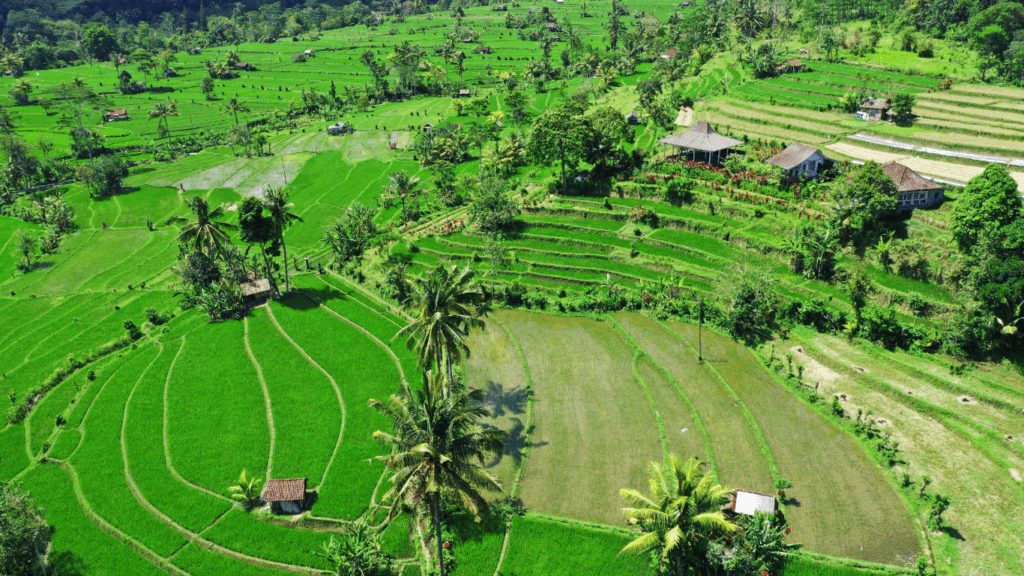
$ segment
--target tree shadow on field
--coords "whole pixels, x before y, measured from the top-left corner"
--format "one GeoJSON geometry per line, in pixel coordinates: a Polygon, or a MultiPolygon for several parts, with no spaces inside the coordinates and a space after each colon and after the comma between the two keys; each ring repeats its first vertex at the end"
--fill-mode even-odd
{"type": "MultiPolygon", "coordinates": [[[[346,294],[332,287],[326,285],[322,287],[310,288],[303,288],[298,291],[300,297],[308,303],[310,302],[309,297],[314,298],[316,302],[324,304],[336,300],[348,300],[349,298],[346,294]],[[308,297],[302,296],[303,294],[308,295],[308,297]]],[[[300,309],[304,310],[310,308],[303,304],[300,309]]]]}
{"type": "Polygon", "coordinates": [[[319,308],[318,301],[311,298],[317,298],[311,294],[308,295],[304,293],[306,291],[288,293],[277,301],[282,305],[293,310],[306,311],[319,308]]]}
{"type": "Polygon", "coordinates": [[[87,568],[84,562],[75,554],[69,551],[64,551],[56,554],[51,554],[48,558],[50,569],[49,573],[57,574],[61,576],[85,576],[87,568]]]}
{"type": "Polygon", "coordinates": [[[495,418],[502,417],[507,413],[518,415],[525,413],[528,396],[528,390],[522,386],[507,389],[501,384],[489,380],[483,390],[484,394],[484,403],[495,418]]]}
{"type": "Polygon", "coordinates": [[[941,527],[940,531],[944,533],[948,536],[954,539],[961,541],[966,541],[963,535],[955,528],[949,525],[941,527]]]}
{"type": "MultiPolygon", "coordinates": [[[[534,426],[527,430],[522,420],[518,418],[511,418],[513,424],[511,429],[505,431],[507,436],[503,441],[503,449],[502,454],[496,456],[486,467],[492,467],[496,466],[502,462],[504,458],[511,458],[516,466],[521,466],[524,456],[525,448],[528,446],[532,448],[546,446],[548,442],[527,443],[527,437],[532,433],[534,426]]],[[[487,424],[481,424],[486,428],[499,429],[498,427],[487,424]]]]}
{"type": "Polygon", "coordinates": [[[783,504],[788,507],[792,506],[797,508],[801,507],[801,503],[798,499],[790,497],[783,501],[783,504]]]}

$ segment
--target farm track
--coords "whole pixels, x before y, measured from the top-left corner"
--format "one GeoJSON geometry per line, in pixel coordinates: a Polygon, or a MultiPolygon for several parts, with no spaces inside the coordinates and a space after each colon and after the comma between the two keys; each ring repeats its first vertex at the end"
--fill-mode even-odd
{"type": "Polygon", "coordinates": [[[269,391],[260,365],[252,351],[249,336],[249,317],[243,318],[244,328],[244,346],[247,354],[255,370],[264,397],[266,408],[266,416],[268,424],[270,440],[270,448],[264,482],[270,480],[273,467],[273,462],[275,446],[276,430],[274,423],[272,404],[269,391]]]}
{"type": "Polygon", "coordinates": [[[274,316],[271,306],[265,306],[268,315],[271,321],[281,334],[300,354],[305,360],[324,375],[330,383],[336,395],[341,411],[342,417],[340,431],[329,461],[317,488],[322,487],[327,481],[328,476],[344,437],[346,427],[347,415],[347,411],[341,390],[337,382],[334,378],[285,332],[274,316]]]}
{"type": "Polygon", "coordinates": [[[172,462],[169,440],[168,428],[169,426],[169,408],[168,395],[171,377],[182,350],[184,350],[187,342],[186,337],[182,336],[182,345],[178,352],[167,373],[165,380],[163,396],[163,414],[162,431],[165,466],[175,480],[193,489],[226,502],[234,504],[231,499],[193,483],[187,480],[177,471],[172,462]]]}

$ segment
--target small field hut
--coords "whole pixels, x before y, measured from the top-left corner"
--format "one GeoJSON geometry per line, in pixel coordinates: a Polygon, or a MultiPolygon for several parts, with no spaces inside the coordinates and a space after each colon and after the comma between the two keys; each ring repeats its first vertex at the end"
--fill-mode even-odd
{"type": "Polygon", "coordinates": [[[311,58],[315,56],[315,55],[314,51],[310,49],[306,49],[305,51],[304,49],[303,55],[308,58],[311,58]]]}
{"type": "Polygon", "coordinates": [[[817,149],[813,147],[799,143],[793,143],[782,152],[766,160],[766,163],[782,168],[790,179],[804,177],[813,179],[829,166],[832,162],[817,149]]]}
{"type": "Polygon", "coordinates": [[[193,56],[202,54],[202,49],[197,47],[194,47],[196,48],[192,48],[189,52],[189,55],[193,55],[193,56]]]}
{"type": "Polygon", "coordinates": [[[119,109],[114,109],[104,113],[103,117],[103,121],[107,122],[126,121],[132,119],[125,108],[119,109]]]}
{"type": "Polygon", "coordinates": [[[710,163],[720,163],[724,157],[728,157],[731,148],[744,144],[742,141],[719,134],[705,121],[697,121],[688,131],[663,138],[657,141],[663,144],[666,156],[670,155],[666,147],[671,146],[676,147],[676,153],[681,159],[685,159],[684,153],[690,151],[691,160],[698,161],[697,152],[702,153],[703,159],[710,163]]]}
{"type": "Polygon", "coordinates": [[[775,68],[780,74],[789,73],[798,73],[803,71],[805,66],[799,59],[789,59],[778,64],[775,68]]]}
{"type": "Polygon", "coordinates": [[[332,125],[327,128],[328,135],[340,135],[354,132],[354,128],[350,125],[340,121],[332,125]]]}
{"type": "Polygon", "coordinates": [[[480,48],[480,54],[487,54],[487,55],[491,54],[491,47],[487,46],[484,46],[480,48]]]}
{"type": "Polygon", "coordinates": [[[235,63],[234,69],[244,71],[255,71],[256,67],[248,63],[243,62],[235,63]]]}
{"type": "Polygon", "coordinates": [[[262,499],[269,504],[275,513],[298,514],[305,508],[307,481],[306,477],[297,479],[290,479],[268,480],[265,485],[262,492],[262,499]]]}
{"type": "Polygon", "coordinates": [[[740,490],[736,490],[729,508],[732,513],[753,516],[757,512],[762,512],[774,514],[778,511],[776,498],[774,496],[740,490]]]}
{"type": "Polygon", "coordinates": [[[247,306],[255,306],[260,304],[269,299],[271,292],[271,285],[269,279],[265,278],[253,279],[240,285],[243,298],[247,306]]]}
{"type": "Polygon", "coordinates": [[[457,97],[461,98],[466,97],[468,97],[467,98],[471,96],[470,90],[468,89],[460,89],[458,92],[457,97]]]}
{"type": "Polygon", "coordinates": [[[857,114],[857,118],[868,121],[871,120],[885,119],[889,106],[886,98],[880,98],[868,97],[861,102],[857,114]]]}
{"type": "Polygon", "coordinates": [[[430,123],[428,123],[423,126],[423,131],[426,132],[432,132],[434,128],[434,124],[430,123]]]}
{"type": "Polygon", "coordinates": [[[625,116],[625,120],[628,125],[635,126],[639,124],[639,115],[635,112],[631,112],[625,116]]]}
{"type": "Polygon", "coordinates": [[[663,59],[669,60],[677,58],[679,52],[677,48],[671,48],[665,52],[660,55],[660,58],[663,59]]]}
{"type": "Polygon", "coordinates": [[[911,169],[896,162],[891,162],[882,167],[884,172],[892,178],[898,187],[898,210],[911,210],[915,208],[926,208],[942,202],[944,198],[944,189],[936,183],[924,178],[911,169]]]}
{"type": "Polygon", "coordinates": [[[558,24],[555,22],[548,22],[546,25],[547,30],[554,32],[554,31],[558,31],[558,24]]]}

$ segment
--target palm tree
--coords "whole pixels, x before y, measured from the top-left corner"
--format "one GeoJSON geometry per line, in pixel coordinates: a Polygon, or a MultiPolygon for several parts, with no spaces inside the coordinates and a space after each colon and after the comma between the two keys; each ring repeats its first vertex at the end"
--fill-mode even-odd
{"type": "Polygon", "coordinates": [[[440,514],[442,497],[456,498],[478,514],[489,510],[481,490],[502,491],[501,481],[485,468],[488,459],[503,452],[505,433],[493,428],[483,428],[478,421],[491,415],[483,405],[484,397],[481,390],[464,391],[448,394],[447,388],[436,373],[428,372],[424,377],[424,386],[417,390],[405,389],[403,394],[390,396],[389,405],[371,398],[369,406],[391,420],[394,432],[377,431],[372,435],[376,439],[395,448],[391,454],[376,457],[395,473],[390,479],[393,485],[384,497],[393,503],[388,515],[389,521],[402,512],[398,502],[426,508],[432,518],[436,537],[435,543],[441,576],[445,576],[444,547],[440,514]]]}
{"type": "Polygon", "coordinates": [[[208,256],[212,258],[215,247],[220,252],[224,243],[230,243],[230,238],[225,229],[233,229],[237,226],[230,223],[214,220],[223,214],[223,208],[219,207],[211,211],[207,202],[203,197],[195,196],[187,202],[195,217],[194,221],[185,217],[172,217],[167,219],[165,224],[169,225],[173,223],[184,222],[182,229],[177,238],[183,244],[191,251],[200,251],[205,248],[208,256]]]}
{"type": "Polygon", "coordinates": [[[238,113],[248,113],[252,111],[246,106],[244,102],[239,101],[238,96],[234,96],[221,106],[221,113],[226,114],[233,114],[237,127],[239,124],[238,113]]]}
{"type": "Polygon", "coordinates": [[[420,179],[411,177],[407,171],[404,170],[390,174],[390,183],[385,186],[385,192],[399,199],[402,205],[402,210],[403,222],[408,222],[408,216],[406,199],[416,197],[419,193],[417,186],[420,179]]]}
{"type": "Polygon", "coordinates": [[[179,116],[176,106],[174,102],[166,104],[158,102],[153,110],[148,111],[148,120],[156,119],[163,122],[168,141],[168,145],[169,147],[171,137],[169,127],[168,118],[172,116],[179,116]]]}
{"type": "Polygon", "coordinates": [[[620,553],[644,554],[653,551],[658,553],[662,566],[673,570],[677,576],[689,573],[691,568],[695,573],[705,559],[708,543],[723,535],[735,532],[738,526],[726,519],[721,508],[728,500],[727,490],[717,483],[713,473],[704,474],[701,470],[701,462],[695,457],[686,462],[671,454],[664,466],[654,462],[649,463],[650,499],[633,489],[620,489],[620,494],[629,506],[621,510],[628,523],[639,528],[642,534],[624,547],[620,553]]]}
{"type": "Polygon", "coordinates": [[[471,328],[484,326],[476,307],[484,295],[474,281],[474,270],[469,264],[460,270],[457,266],[447,267],[440,263],[431,273],[424,277],[415,278],[411,283],[412,294],[407,302],[408,307],[415,310],[416,318],[394,336],[393,340],[407,337],[407,347],[411,349],[415,346],[421,367],[429,368],[432,362],[437,370],[445,369],[450,388],[454,383],[453,366],[470,353],[465,341],[471,328]]]}
{"type": "Polygon", "coordinates": [[[238,481],[237,485],[232,486],[228,489],[231,494],[231,498],[240,502],[248,509],[255,508],[261,500],[261,494],[259,488],[260,480],[255,477],[247,478],[247,472],[243,470],[238,481]]]}
{"type": "Polygon", "coordinates": [[[10,92],[17,104],[21,105],[25,105],[29,103],[30,95],[34,88],[32,84],[26,79],[18,79],[15,83],[10,92]]]}
{"type": "Polygon", "coordinates": [[[282,246],[285,272],[286,293],[289,289],[288,268],[288,260],[287,249],[283,233],[296,222],[305,222],[300,216],[291,212],[295,205],[288,202],[288,194],[281,189],[272,187],[265,190],[263,201],[264,205],[273,224],[275,232],[282,246]]]}

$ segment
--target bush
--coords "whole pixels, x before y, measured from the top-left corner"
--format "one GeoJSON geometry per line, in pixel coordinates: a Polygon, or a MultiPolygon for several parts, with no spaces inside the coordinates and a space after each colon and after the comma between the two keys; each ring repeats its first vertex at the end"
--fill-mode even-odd
{"type": "Polygon", "coordinates": [[[92,164],[81,164],[77,171],[77,176],[87,187],[91,196],[96,197],[110,196],[119,193],[123,188],[123,179],[129,175],[128,167],[122,158],[115,156],[102,156],[92,164]]]}
{"type": "Polygon", "coordinates": [[[683,204],[688,204],[693,201],[694,195],[692,189],[693,186],[691,181],[680,178],[676,178],[669,182],[665,190],[664,197],[667,202],[675,206],[679,206],[683,204]]]}

